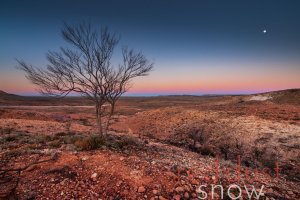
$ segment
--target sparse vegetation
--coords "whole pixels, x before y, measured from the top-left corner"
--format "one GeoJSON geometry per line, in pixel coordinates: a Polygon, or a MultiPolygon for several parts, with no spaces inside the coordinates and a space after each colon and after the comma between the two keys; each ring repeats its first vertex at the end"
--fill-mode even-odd
{"type": "Polygon", "coordinates": [[[26,73],[26,77],[34,84],[38,87],[41,94],[53,96],[59,96],[63,97],[73,92],[78,93],[83,96],[94,102],[99,133],[100,135],[107,131],[110,125],[115,109],[116,103],[119,99],[130,87],[132,79],[137,77],[146,76],[152,70],[153,65],[142,53],[138,53],[131,49],[123,46],[122,53],[122,63],[116,67],[112,64],[111,59],[115,49],[119,41],[119,37],[114,34],[109,32],[107,28],[104,28],[100,31],[92,28],[90,24],[83,23],[72,26],[65,23],[62,33],[63,38],[70,46],[67,48],[61,48],[61,52],[56,52],[50,51],[47,55],[47,59],[49,63],[45,68],[38,68],[21,61],[17,60],[19,64],[18,68],[26,73]],[[111,106],[107,115],[105,113],[107,104],[111,106]],[[107,116],[105,124],[103,118],[107,116]]]}
{"type": "MultiPolygon", "coordinates": [[[[18,168],[36,161],[45,159],[56,153],[61,155],[58,161],[31,166],[23,171],[15,194],[30,198],[39,195],[51,194],[55,198],[61,198],[61,194],[54,191],[64,191],[64,195],[76,198],[89,194],[85,191],[94,191],[92,195],[113,194],[118,194],[120,198],[130,197],[134,199],[146,194],[151,198],[154,192],[172,200],[175,195],[192,197],[196,192],[197,183],[215,183],[209,178],[213,175],[216,179],[213,169],[218,158],[220,165],[219,183],[227,184],[225,168],[233,172],[237,167],[237,159],[240,158],[243,170],[248,169],[252,171],[257,167],[259,171],[265,168],[273,178],[275,174],[276,161],[279,162],[283,179],[278,180],[281,184],[289,187],[284,188],[277,184],[279,189],[293,188],[289,195],[294,198],[297,194],[294,185],[299,179],[295,169],[299,161],[295,155],[299,152],[299,124],[293,119],[299,108],[280,105],[280,110],[272,104],[256,104],[245,101],[241,103],[233,98],[229,100],[225,98],[201,100],[200,96],[185,101],[184,97],[176,98],[173,102],[171,97],[159,99],[153,98],[135,98],[120,102],[120,115],[116,116],[110,132],[105,137],[101,137],[93,130],[93,108],[79,108],[73,107],[71,113],[69,108],[41,108],[35,112],[27,109],[4,109],[0,114],[1,121],[0,138],[0,169],[18,168]],[[29,186],[35,188],[36,194],[27,194],[29,186]],[[143,186],[137,185],[134,180],[147,181],[143,186]],[[102,190],[98,190],[92,187],[95,183],[101,185],[102,190]],[[138,188],[130,193],[122,192],[134,187],[138,188]],[[200,179],[195,178],[207,173],[208,178],[200,179]],[[150,101],[150,107],[147,102],[150,101]]],[[[270,197],[283,198],[276,193],[269,192],[264,195],[270,197]]],[[[17,176],[9,173],[9,177],[16,181],[17,176]]],[[[0,187],[0,191],[8,187],[8,183],[3,183],[6,187],[0,187]]],[[[260,181],[265,182],[270,179],[263,179],[259,176],[260,181]]]]}
{"type": "Polygon", "coordinates": [[[94,150],[99,148],[105,145],[106,143],[106,141],[104,137],[93,135],[95,136],[90,136],[79,139],[74,142],[75,146],[79,148],[81,150],[94,150]]]}
{"type": "Polygon", "coordinates": [[[141,142],[136,138],[128,136],[124,136],[122,137],[121,137],[116,140],[111,144],[112,146],[113,147],[117,147],[115,148],[123,150],[125,149],[129,149],[131,147],[137,147],[141,146],[141,142]]]}

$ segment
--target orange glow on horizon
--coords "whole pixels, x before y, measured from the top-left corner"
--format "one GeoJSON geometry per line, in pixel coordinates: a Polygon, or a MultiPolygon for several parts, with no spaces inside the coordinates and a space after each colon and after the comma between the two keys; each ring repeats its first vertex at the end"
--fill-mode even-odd
{"type": "MultiPolygon", "coordinates": [[[[139,81],[133,84],[132,88],[127,92],[134,94],[148,94],[163,93],[170,94],[174,93],[178,94],[201,93],[209,94],[218,93],[230,93],[235,92],[248,93],[252,91],[269,91],[286,89],[293,88],[300,88],[300,84],[296,81],[292,82],[286,82],[285,80],[281,79],[282,80],[265,82],[261,80],[255,82],[244,80],[246,81],[234,81],[236,80],[226,81],[222,82],[221,80],[215,81],[210,80],[205,82],[203,81],[178,82],[172,81],[164,82],[160,81],[139,81]],[[152,84],[148,83],[152,82],[152,84]]],[[[15,82],[14,84],[10,85],[4,85],[4,87],[0,88],[2,90],[10,93],[21,94],[37,94],[36,87],[29,82],[21,84],[21,88],[19,83],[15,82]]]]}
{"type": "MultiPolygon", "coordinates": [[[[132,88],[127,92],[131,94],[156,94],[160,93],[167,94],[213,94],[220,93],[224,94],[237,93],[253,93],[258,92],[279,90],[293,88],[300,88],[299,73],[296,67],[295,73],[281,69],[279,70],[271,70],[263,69],[259,71],[254,70],[249,67],[243,68],[225,69],[226,66],[211,69],[209,66],[206,68],[187,71],[184,69],[179,69],[177,68],[172,71],[168,71],[163,69],[157,70],[152,73],[148,76],[135,79],[132,83],[132,88]]],[[[1,88],[0,89],[9,93],[22,94],[29,94],[27,95],[37,94],[36,87],[26,79],[23,73],[17,71],[5,72],[1,75],[0,84],[1,88]]]]}

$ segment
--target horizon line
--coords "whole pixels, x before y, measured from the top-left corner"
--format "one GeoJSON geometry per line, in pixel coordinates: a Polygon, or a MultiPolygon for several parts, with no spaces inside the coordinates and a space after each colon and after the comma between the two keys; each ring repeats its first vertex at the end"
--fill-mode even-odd
{"type": "MultiPolygon", "coordinates": [[[[300,89],[300,88],[286,88],[288,89],[284,89],[272,90],[272,89],[264,91],[252,91],[244,92],[246,91],[240,92],[240,91],[235,92],[221,93],[215,92],[217,93],[199,93],[201,92],[189,93],[130,93],[122,95],[121,97],[152,97],[171,96],[219,96],[235,96],[250,95],[261,94],[265,93],[282,91],[289,90],[295,90],[300,89]]],[[[56,97],[49,95],[45,95],[37,93],[15,92],[16,93],[5,92],[4,90],[0,90],[8,94],[16,95],[20,96],[29,97],[56,97]]],[[[83,95],[77,94],[71,94],[67,96],[65,97],[84,97],[83,95]]]]}

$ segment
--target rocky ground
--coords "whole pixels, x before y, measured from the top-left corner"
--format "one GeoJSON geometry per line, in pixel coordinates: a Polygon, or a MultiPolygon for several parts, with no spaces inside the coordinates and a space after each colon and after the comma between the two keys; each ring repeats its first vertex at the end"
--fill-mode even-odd
{"type": "MultiPolygon", "coordinates": [[[[222,99],[203,100],[199,99],[178,100],[162,99],[137,99],[120,103],[110,131],[106,137],[102,138],[95,134],[95,125],[92,107],[0,107],[0,194],[5,199],[162,199],[198,199],[207,195],[207,199],[212,199],[212,191],[211,184],[222,185],[225,200],[241,196],[240,199],[248,199],[253,187],[261,199],[300,199],[299,169],[300,129],[299,121],[300,109],[298,105],[290,104],[280,104],[269,101],[246,101],[240,97],[227,97],[222,99]],[[203,130],[199,138],[191,137],[191,127],[203,130]],[[280,175],[276,178],[277,166],[280,175]]],[[[215,189],[214,199],[222,199],[220,187],[215,189]]]]}

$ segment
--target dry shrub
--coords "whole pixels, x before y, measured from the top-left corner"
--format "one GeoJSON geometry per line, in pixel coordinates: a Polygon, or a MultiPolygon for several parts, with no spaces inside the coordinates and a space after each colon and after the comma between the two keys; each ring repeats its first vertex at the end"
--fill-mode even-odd
{"type": "Polygon", "coordinates": [[[247,149],[247,145],[246,139],[239,134],[238,127],[239,124],[230,119],[222,120],[216,120],[212,118],[206,116],[206,118],[200,120],[188,122],[182,125],[176,129],[175,137],[171,139],[170,143],[179,146],[184,146],[190,149],[203,155],[207,155],[214,156],[218,154],[226,160],[236,160],[238,155],[245,156],[247,149]]]}
{"type": "Polygon", "coordinates": [[[22,149],[13,149],[9,151],[4,153],[4,157],[13,158],[13,157],[17,157],[25,153],[26,152],[22,149]]]}
{"type": "Polygon", "coordinates": [[[74,143],[75,146],[81,150],[94,150],[99,148],[105,145],[106,143],[106,139],[104,137],[93,135],[95,136],[91,136],[79,139],[74,143]]]}
{"type": "Polygon", "coordinates": [[[209,145],[211,138],[213,124],[216,123],[212,120],[208,119],[204,119],[200,121],[194,121],[186,123],[182,125],[176,129],[175,136],[171,139],[170,143],[173,144],[181,146],[186,146],[190,148],[192,150],[201,153],[202,149],[204,152],[202,153],[206,154],[208,153],[209,145]]]}
{"type": "Polygon", "coordinates": [[[276,160],[278,159],[275,159],[273,154],[269,154],[271,155],[267,155],[261,160],[260,161],[263,167],[266,167],[272,170],[273,171],[275,170],[276,166],[276,160]]]}
{"type": "Polygon", "coordinates": [[[11,142],[17,140],[17,137],[14,135],[10,135],[4,138],[5,143],[6,142],[11,142]]]}
{"type": "Polygon", "coordinates": [[[60,137],[67,136],[69,134],[65,132],[59,132],[55,134],[55,136],[60,137]]]}
{"type": "Polygon", "coordinates": [[[207,145],[202,145],[200,148],[200,152],[202,155],[213,156],[213,158],[216,154],[212,146],[205,144],[207,145]]]}
{"type": "Polygon", "coordinates": [[[49,146],[55,148],[59,148],[61,145],[61,141],[59,140],[52,140],[54,141],[50,141],[48,144],[49,146]]]}
{"type": "Polygon", "coordinates": [[[33,138],[35,143],[44,144],[46,144],[47,141],[51,141],[52,139],[53,138],[49,135],[35,135],[37,136],[33,136],[35,137],[33,138]]]}
{"type": "Polygon", "coordinates": [[[82,135],[66,135],[65,137],[64,135],[62,139],[64,144],[74,144],[77,140],[81,140],[85,137],[82,135]]]}
{"type": "Polygon", "coordinates": [[[276,166],[276,162],[279,157],[279,152],[275,149],[256,146],[253,149],[253,155],[255,160],[253,161],[254,163],[255,161],[256,165],[260,165],[260,167],[266,167],[274,171],[274,170],[276,166]]]}
{"type": "Polygon", "coordinates": [[[263,147],[255,146],[254,146],[252,150],[252,154],[253,158],[257,161],[261,160],[262,156],[263,158],[264,153],[264,149],[261,148],[263,147]]]}
{"type": "Polygon", "coordinates": [[[112,146],[120,149],[124,149],[130,147],[136,147],[140,145],[140,143],[138,139],[139,138],[136,138],[128,136],[126,136],[119,138],[119,140],[113,141],[111,142],[113,142],[112,146]]]}
{"type": "Polygon", "coordinates": [[[197,124],[199,125],[195,125],[189,128],[188,133],[190,140],[191,138],[193,142],[193,146],[196,147],[197,142],[198,143],[202,144],[207,141],[209,136],[207,135],[210,135],[206,132],[205,128],[206,127],[201,124],[197,124]]]}
{"type": "Polygon", "coordinates": [[[29,150],[33,150],[42,149],[42,146],[38,144],[34,143],[33,144],[29,144],[25,147],[29,150]]]}
{"type": "Polygon", "coordinates": [[[127,136],[118,137],[110,135],[102,136],[102,137],[98,135],[92,135],[94,136],[84,137],[77,137],[77,139],[74,143],[74,144],[78,149],[83,150],[94,150],[102,147],[105,146],[109,148],[117,149],[121,149],[122,150],[128,148],[134,147],[138,147],[142,144],[141,143],[138,138],[127,136]]]}
{"type": "Polygon", "coordinates": [[[227,142],[223,141],[225,142],[219,144],[218,147],[220,151],[220,152],[223,156],[225,160],[228,160],[229,155],[231,147],[231,144],[230,143],[226,141],[227,142]]]}
{"type": "Polygon", "coordinates": [[[0,133],[3,134],[11,134],[14,130],[14,128],[9,127],[7,128],[0,128],[0,133]]]}
{"type": "Polygon", "coordinates": [[[78,174],[74,171],[73,171],[71,167],[67,165],[65,165],[61,167],[56,167],[48,169],[49,170],[44,171],[45,174],[59,174],[65,178],[72,179],[74,179],[77,175],[78,174]]]}

